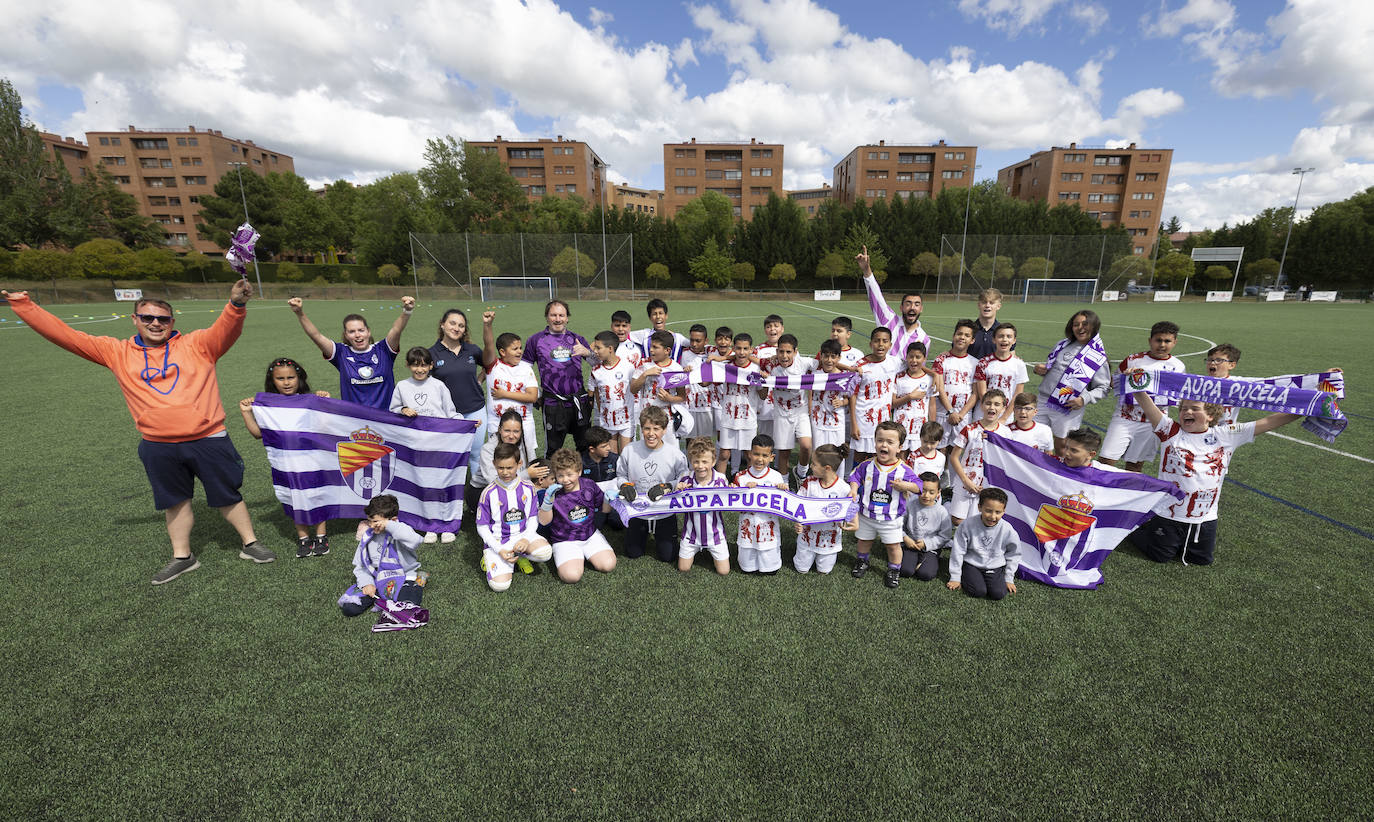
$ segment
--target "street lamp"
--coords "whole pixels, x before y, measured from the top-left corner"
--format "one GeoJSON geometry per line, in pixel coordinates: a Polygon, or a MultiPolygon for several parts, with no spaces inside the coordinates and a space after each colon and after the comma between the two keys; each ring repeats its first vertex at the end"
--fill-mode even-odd
{"type": "Polygon", "coordinates": [[[1306,173],[1316,170],[1311,167],[1307,168],[1295,167],[1291,173],[1299,176],[1299,182],[1295,196],[1293,211],[1290,215],[1278,274],[1276,284],[1280,286],[1284,284],[1284,264],[1286,260],[1286,254],[1291,234],[1292,224],[1297,210],[1303,179],[1306,173]]]}
{"type": "MultiPolygon", "coordinates": [[[[962,274],[966,262],[965,257],[967,230],[971,200],[971,194],[973,183],[972,176],[967,182],[966,206],[961,245],[961,261],[955,296],[956,302],[960,298],[962,289],[962,274]]],[[[965,164],[961,166],[964,175],[968,175],[969,166],[965,164]]],[[[982,165],[976,165],[972,167],[975,172],[982,165]]]]}
{"type": "MultiPolygon", "coordinates": [[[[240,189],[245,218],[245,223],[250,223],[246,201],[246,196],[243,184],[242,169],[248,163],[240,162],[228,162],[227,165],[238,169],[237,175],[240,189]]],[[[265,298],[265,295],[262,284],[255,249],[253,257],[254,268],[259,288],[259,298],[265,298]]]]}

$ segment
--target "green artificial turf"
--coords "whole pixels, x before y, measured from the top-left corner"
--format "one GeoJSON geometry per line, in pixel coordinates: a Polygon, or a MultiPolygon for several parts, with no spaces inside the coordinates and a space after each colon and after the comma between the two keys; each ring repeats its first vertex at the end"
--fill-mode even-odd
{"type": "MultiPolygon", "coordinates": [[[[469,526],[454,545],[422,548],[433,623],[422,631],[371,635],[368,617],[345,621],[334,602],[350,581],[353,523],[332,522],[334,551],[324,559],[292,560],[293,531],[273,496],[263,446],[245,433],[235,403],[260,389],[266,364],[279,355],[301,359],[317,387],[337,391],[338,380],[282,304],[252,303],[243,337],[219,365],[229,430],[248,467],[244,492],[261,537],[282,559],[263,567],[237,559],[236,534],[199,500],[193,542],[204,567],[164,587],[147,584],[171,553],[135,452],[137,436],[110,374],[43,341],[0,308],[0,411],[6,424],[0,520],[10,594],[0,625],[9,686],[0,706],[0,804],[9,818],[779,818],[783,819],[948,818],[1332,819],[1366,817],[1374,795],[1369,672],[1374,659],[1368,560],[1374,548],[1370,464],[1308,446],[1325,444],[1294,426],[1247,446],[1236,452],[1231,478],[1223,494],[1216,566],[1153,565],[1127,546],[1111,555],[1099,591],[1063,591],[1027,582],[1001,604],[974,601],[935,582],[884,589],[880,574],[851,579],[852,546],[831,575],[715,576],[702,561],[686,576],[645,556],[567,587],[542,570],[492,594],[477,569],[478,543],[469,526]]],[[[1374,458],[1370,306],[1310,304],[1097,304],[1112,361],[1144,347],[1150,322],[1172,318],[1184,331],[1176,351],[1195,372],[1208,345],[1229,340],[1244,351],[1239,374],[1262,376],[1344,367],[1351,427],[1329,448],[1374,458]]],[[[856,346],[872,326],[866,304],[775,301],[672,303],[672,328],[684,332],[693,320],[761,333],[762,317],[776,311],[810,351],[839,312],[856,318],[856,346]]],[[[1001,316],[1018,324],[1023,359],[1044,357],[1074,306],[1006,304],[1001,316]]],[[[333,335],[343,314],[363,308],[379,337],[396,314],[396,303],[307,303],[314,322],[333,335]]],[[[55,307],[90,333],[131,335],[126,305],[55,307]]],[[[643,304],[574,303],[572,327],[589,338],[622,306],[641,319],[643,304]]],[[[539,304],[500,307],[497,328],[527,334],[542,327],[539,304]]],[[[973,303],[928,302],[927,330],[943,339],[973,303]]],[[[442,305],[420,303],[402,345],[430,345],[442,305]]],[[[179,303],[181,331],[210,324],[220,303],[179,303]]],[[[1087,420],[1105,426],[1111,409],[1100,403],[1087,420]]]]}

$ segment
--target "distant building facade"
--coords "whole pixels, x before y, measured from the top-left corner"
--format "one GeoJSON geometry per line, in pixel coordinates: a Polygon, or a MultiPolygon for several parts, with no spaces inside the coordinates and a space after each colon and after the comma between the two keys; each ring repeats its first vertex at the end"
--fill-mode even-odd
{"type": "Polygon", "coordinates": [[[699,142],[692,137],[688,142],[664,144],[664,210],[667,217],[674,217],[684,205],[709,191],[720,193],[731,201],[734,215],[747,219],[774,194],[783,195],[782,183],[784,144],[762,143],[752,138],[747,142],[699,142]]]}
{"type": "Polygon", "coordinates": [[[942,140],[932,145],[887,145],[884,139],[874,145],[858,145],[833,167],[834,198],[842,204],[851,205],[860,200],[865,201],[932,198],[948,187],[965,188],[972,185],[978,149],[974,146],[949,146],[942,140]]]}
{"type": "Polygon", "coordinates": [[[468,145],[484,152],[495,154],[532,202],[547,196],[579,195],[590,204],[601,202],[605,163],[587,143],[565,139],[562,135],[530,141],[506,140],[499,134],[493,141],[469,141],[468,145]]]}
{"type": "Polygon", "coordinates": [[[656,217],[662,213],[664,195],[664,191],[638,188],[626,185],[615,185],[610,203],[624,211],[641,213],[656,217]]]}
{"type": "Polygon", "coordinates": [[[834,189],[828,184],[824,184],[819,188],[815,188],[787,191],[786,196],[797,203],[808,217],[814,217],[821,205],[834,200],[834,189]]]}
{"type": "Polygon", "coordinates": [[[1068,147],[1056,147],[1033,154],[1026,160],[998,170],[998,183],[1010,196],[1024,200],[1044,200],[1051,206],[1066,204],[1076,205],[1103,224],[1123,226],[1130,235],[1133,255],[1148,255],[1156,240],[1164,206],[1164,198],[1172,156],[1172,149],[1142,149],[1132,142],[1125,148],[1083,147],[1071,142],[1068,147]]]}
{"type": "Polygon", "coordinates": [[[72,137],[66,137],[46,132],[40,132],[39,135],[45,151],[50,153],[53,159],[62,163],[73,181],[79,182],[90,174],[89,150],[86,144],[72,137]]]}

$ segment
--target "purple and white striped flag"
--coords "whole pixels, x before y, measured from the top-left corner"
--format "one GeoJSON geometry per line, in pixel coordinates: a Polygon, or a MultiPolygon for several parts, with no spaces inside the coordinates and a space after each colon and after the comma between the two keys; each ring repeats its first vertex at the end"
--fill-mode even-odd
{"type": "Polygon", "coordinates": [[[364,507],[373,497],[386,493],[398,498],[403,522],[420,531],[456,531],[460,523],[474,421],[420,416],[412,418],[353,403],[310,395],[283,395],[259,392],[254,399],[253,412],[263,434],[275,490],[287,515],[296,522],[310,524],[336,518],[364,518],[364,507]]]}
{"type": "Polygon", "coordinates": [[[1168,496],[1182,501],[1184,494],[1172,483],[1138,473],[1093,466],[1072,468],[1030,446],[994,433],[988,433],[984,453],[985,486],[1001,488],[1010,496],[1004,517],[1014,528],[1024,546],[1018,576],[1061,588],[1094,589],[1103,582],[1100,567],[1112,550],[1135,528],[1153,516],[1153,509],[1168,496]]]}
{"type": "Polygon", "coordinates": [[[663,375],[664,387],[670,389],[684,387],[692,383],[701,384],[717,383],[738,384],[749,384],[764,388],[790,390],[826,390],[846,393],[852,391],[862,377],[856,372],[814,373],[810,374],[765,376],[756,372],[745,372],[734,365],[726,363],[704,362],[692,372],[675,372],[663,375]]]}

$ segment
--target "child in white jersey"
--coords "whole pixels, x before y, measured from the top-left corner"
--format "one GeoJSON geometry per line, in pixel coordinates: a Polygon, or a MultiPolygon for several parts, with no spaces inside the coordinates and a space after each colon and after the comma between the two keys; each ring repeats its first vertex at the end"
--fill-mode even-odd
{"type": "MultiPolygon", "coordinates": [[[[715,433],[713,390],[715,384],[702,384],[694,380],[687,386],[687,402],[684,407],[692,417],[692,432],[699,436],[711,436],[715,433]]],[[[693,324],[689,330],[690,347],[682,352],[681,363],[685,370],[694,374],[711,354],[707,344],[707,327],[701,324],[693,324]]]]}
{"type": "MultiPolygon", "coordinates": [[[[835,390],[808,391],[808,404],[813,446],[830,445],[846,445],[846,436],[849,430],[848,415],[853,400],[852,393],[835,390]]],[[[842,346],[832,338],[823,342],[818,353],[816,373],[838,373],[842,346]]]]}
{"type": "MultiPolygon", "coordinates": [[[[716,468],[718,472],[725,473],[729,466],[731,454],[735,452],[742,454],[748,450],[756,433],[758,408],[767,390],[744,382],[722,384],[720,411],[722,422],[719,443],[719,456],[716,468]]],[[[737,368],[742,379],[753,373],[760,373],[759,367],[753,360],[753,339],[747,332],[739,332],[732,340],[732,362],[737,368]]]]}
{"type": "Polygon", "coordinates": [[[942,424],[945,433],[940,445],[946,452],[958,430],[966,424],[965,420],[972,409],[973,376],[977,362],[967,351],[974,335],[974,324],[972,320],[963,319],[956,322],[952,336],[950,350],[937,356],[931,365],[939,400],[936,419],[942,424]]]}
{"type": "Polygon", "coordinates": [[[538,535],[536,490],[529,482],[520,478],[521,451],[519,446],[503,442],[495,447],[493,462],[496,474],[495,481],[483,490],[477,510],[476,521],[477,531],[483,542],[482,565],[490,590],[502,593],[510,587],[517,559],[524,558],[542,562],[552,558],[552,549],[547,540],[538,535]]]}
{"type": "Polygon", "coordinates": [[[983,397],[983,419],[962,428],[956,435],[949,457],[949,463],[957,479],[952,500],[949,509],[952,521],[956,526],[971,515],[977,504],[983,484],[983,456],[987,433],[1004,431],[1001,421],[1006,404],[1006,396],[998,389],[990,389],[983,397]]]}
{"type": "MultiPolygon", "coordinates": [[[[707,353],[706,360],[710,362],[726,363],[733,361],[733,342],[734,332],[729,327],[721,326],[714,331],[715,348],[707,353]]],[[[713,410],[714,427],[717,443],[722,438],[724,429],[724,417],[722,413],[722,402],[724,387],[724,383],[710,383],[709,388],[709,395],[713,410]]]]}
{"type": "Polygon", "coordinates": [[[1164,449],[1158,477],[1175,483],[1187,496],[1162,511],[1131,534],[1129,539],[1148,558],[1156,562],[1167,562],[1181,557],[1185,564],[1210,565],[1214,560],[1220,491],[1234,450],[1253,441],[1256,436],[1300,419],[1298,415],[1279,413],[1270,414],[1256,421],[1221,427],[1213,427],[1222,414],[1221,406],[1194,400],[1181,400],[1178,405],[1178,422],[1173,421],[1157,407],[1147,392],[1140,391],[1133,394],[1164,449]]]}
{"type": "MultiPolygon", "coordinates": [[[[1000,389],[1007,398],[1015,396],[1023,390],[1028,380],[1028,372],[1025,363],[1013,351],[1017,338],[1015,326],[1010,323],[1003,323],[994,332],[994,353],[979,360],[974,373],[974,388],[975,402],[980,403],[983,395],[990,389],[1000,389]]],[[[1003,423],[1010,424],[1014,412],[1009,406],[1004,408],[1003,423]]],[[[982,416],[982,410],[976,407],[971,413],[971,419],[982,416]]]]}
{"type": "MultiPolygon", "coordinates": [[[[793,566],[800,573],[808,573],[813,566],[819,574],[830,574],[842,549],[842,531],[854,531],[857,527],[856,517],[848,520],[815,525],[795,524],[797,538],[793,566]]],[[[852,487],[837,473],[846,461],[847,449],[844,445],[826,444],[817,447],[812,458],[809,474],[798,489],[798,496],[813,498],[853,499],[852,487]]]]}
{"type": "Polygon", "coordinates": [[[1001,488],[982,489],[978,497],[978,516],[967,519],[956,530],[952,544],[949,563],[950,580],[946,586],[951,590],[963,589],[971,597],[998,600],[1017,592],[1014,580],[1020,561],[1020,542],[1015,530],[1003,518],[1008,498],[1001,488]]]}
{"type": "Polygon", "coordinates": [[[898,588],[902,546],[902,527],[907,507],[907,494],[920,493],[921,487],[917,475],[899,459],[900,445],[905,436],[904,430],[895,421],[887,420],[878,425],[875,435],[875,457],[858,465],[848,476],[854,496],[859,500],[857,562],[850,574],[857,579],[864,576],[870,566],[870,554],[875,539],[886,548],[888,562],[883,584],[890,588],[898,588]]]}
{"type": "Polygon", "coordinates": [[[907,432],[907,438],[903,445],[903,450],[914,450],[919,446],[921,428],[928,422],[934,420],[934,378],[925,368],[927,352],[924,342],[916,341],[909,344],[905,353],[905,370],[896,377],[893,384],[893,417],[907,432]]]}
{"type": "MultiPolygon", "coordinates": [[[[669,331],[654,331],[649,338],[649,359],[641,363],[630,383],[630,387],[635,396],[635,407],[641,410],[654,406],[663,408],[669,417],[670,423],[665,432],[665,441],[670,448],[677,448],[677,430],[671,421],[675,409],[684,408],[687,400],[687,387],[667,388],[664,383],[665,375],[684,371],[683,367],[672,358],[674,339],[669,331]]],[[[690,433],[689,427],[684,433],[690,433]]]]}
{"type": "MultiPolygon", "coordinates": [[[[729,555],[723,516],[719,510],[684,513],[682,535],[678,555],[678,571],[690,572],[697,553],[704,550],[710,553],[715,571],[721,575],[729,574],[729,555]]],[[[688,446],[688,457],[691,473],[681,478],[676,485],[676,490],[681,491],[694,488],[727,487],[729,483],[725,476],[713,468],[715,447],[710,438],[692,439],[688,446]]]]}
{"type": "MultiPolygon", "coordinates": [[[[777,453],[777,465],[780,473],[787,476],[792,448],[799,447],[798,478],[804,478],[809,464],[812,442],[806,392],[799,389],[774,388],[771,393],[774,411],[773,438],[777,453]]],[[[798,339],[793,334],[782,334],[778,339],[776,353],[768,370],[771,377],[799,377],[814,371],[818,365],[817,359],[798,355],[798,339]]]]}
{"type": "Polygon", "coordinates": [[[939,568],[939,552],[951,539],[952,525],[948,512],[940,502],[940,477],[935,474],[926,472],[919,475],[921,490],[916,504],[909,507],[906,515],[900,576],[925,581],[934,580],[939,568]]]}
{"type": "Polygon", "coordinates": [[[943,428],[939,422],[930,421],[921,426],[919,436],[919,447],[908,452],[905,461],[918,475],[929,472],[939,477],[943,488],[945,482],[947,459],[944,453],[939,450],[938,446],[944,434],[943,428]]]}
{"type": "Polygon", "coordinates": [[[644,356],[638,344],[629,338],[631,332],[633,319],[630,314],[623,310],[616,310],[611,317],[611,331],[616,335],[616,354],[623,359],[628,360],[632,367],[637,367],[644,356]]]}
{"type": "Polygon", "coordinates": [[[449,391],[442,381],[429,378],[434,366],[433,356],[429,349],[417,346],[407,350],[406,363],[412,376],[397,383],[390,400],[390,410],[408,417],[425,416],[452,419],[461,416],[456,410],[449,391]]]}
{"type": "MultiPolygon", "coordinates": [[[[1118,459],[1125,458],[1124,469],[1140,473],[1145,462],[1154,460],[1159,442],[1154,435],[1152,426],[1146,419],[1143,409],[1128,396],[1120,397],[1116,411],[1108,426],[1098,460],[1114,467],[1118,459]]],[[[1150,330],[1148,350],[1130,355],[1119,362],[1118,373],[1125,374],[1138,370],[1152,373],[1165,372],[1183,373],[1186,369],[1182,361],[1171,354],[1177,340],[1179,327],[1172,322],[1162,321],[1154,324],[1150,330]]],[[[1167,408],[1174,402],[1165,398],[1154,398],[1155,405],[1167,408]]]]}
{"type": "Polygon", "coordinates": [[[597,408],[597,424],[611,433],[614,453],[619,453],[632,439],[635,415],[635,401],[630,385],[636,366],[628,359],[617,353],[619,343],[614,332],[604,331],[597,334],[591,344],[591,349],[598,363],[591,373],[597,408]]]}
{"type": "MultiPolygon", "coordinates": [[[[739,528],[737,540],[738,563],[743,573],[775,574],[782,566],[780,522],[776,516],[753,512],[741,512],[739,516],[739,528]]],[[[733,477],[733,485],[744,487],[772,487],[789,490],[785,476],[771,467],[775,452],[773,438],[765,434],[754,436],[747,459],[748,466],[733,477]]]]}
{"type": "Polygon", "coordinates": [[[539,387],[534,366],[523,360],[523,341],[519,335],[507,332],[493,338],[493,325],[484,313],[484,356],[489,364],[486,380],[487,393],[488,431],[494,432],[502,415],[507,411],[514,410],[520,414],[525,431],[525,441],[532,449],[537,441],[534,414],[534,403],[539,399],[539,387]]]}
{"type": "Polygon", "coordinates": [[[1038,412],[1038,397],[1033,393],[1022,391],[1013,397],[1013,423],[1002,432],[1007,438],[1029,445],[1047,454],[1054,454],[1054,438],[1048,425],[1037,422],[1035,418],[1038,412]]]}
{"type": "MultiPolygon", "coordinates": [[[[769,314],[763,322],[764,340],[755,348],[754,355],[764,376],[768,376],[777,351],[778,342],[784,331],[783,319],[778,314],[769,314]]],[[[760,401],[757,433],[773,436],[773,421],[775,417],[774,401],[771,392],[760,401]]]]}
{"type": "Polygon", "coordinates": [[[870,344],[871,354],[857,366],[861,379],[854,391],[853,412],[850,416],[851,448],[855,453],[856,462],[871,458],[874,451],[873,434],[879,423],[891,419],[895,378],[905,364],[904,359],[889,354],[891,343],[891,330],[880,326],[871,331],[870,344]]]}

